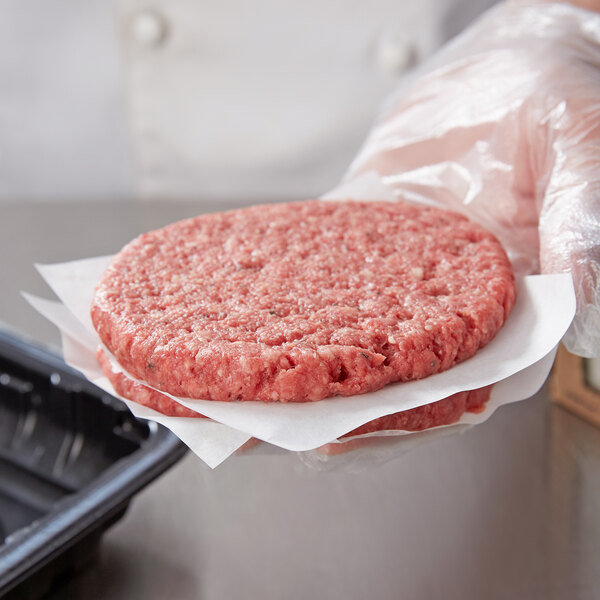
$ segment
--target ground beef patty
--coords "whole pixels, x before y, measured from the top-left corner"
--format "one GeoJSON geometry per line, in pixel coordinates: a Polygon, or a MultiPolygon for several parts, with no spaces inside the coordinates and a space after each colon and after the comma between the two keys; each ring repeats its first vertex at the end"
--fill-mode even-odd
{"type": "Polygon", "coordinates": [[[202,415],[180,404],[168,396],[158,391],[132,379],[126,376],[119,370],[114,367],[103,348],[99,348],[97,352],[97,360],[101,367],[104,374],[111,383],[117,394],[123,398],[127,399],[152,409],[167,416],[180,417],[195,417],[204,418],[202,415]]]}
{"type": "Polygon", "coordinates": [[[511,310],[516,294],[511,266],[499,242],[492,235],[460,215],[436,209],[383,202],[333,202],[315,201],[259,206],[185,220],[141,236],[125,247],[114,259],[98,284],[90,315],[102,341],[126,371],[154,388],[179,396],[214,400],[313,401],[336,395],[350,395],[376,390],[391,382],[414,380],[445,370],[471,356],[494,337],[511,310]]]}
{"type": "MultiPolygon", "coordinates": [[[[460,392],[436,402],[381,417],[370,421],[342,436],[346,437],[387,430],[419,431],[442,425],[447,425],[457,422],[465,412],[481,412],[490,397],[491,385],[480,389],[460,392]]],[[[105,351],[101,347],[96,355],[104,373],[120,396],[137,403],[148,407],[168,416],[199,418],[207,418],[202,415],[180,404],[168,396],[129,378],[113,366],[105,351]]]]}

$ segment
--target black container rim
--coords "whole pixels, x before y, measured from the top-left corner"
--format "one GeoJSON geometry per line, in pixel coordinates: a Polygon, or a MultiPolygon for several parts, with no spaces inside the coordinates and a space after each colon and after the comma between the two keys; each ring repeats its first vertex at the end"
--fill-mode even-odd
{"type": "MultiPolygon", "coordinates": [[[[125,507],[134,495],[182,458],[188,451],[187,446],[165,427],[148,420],[150,435],[139,450],[113,464],[83,489],[60,500],[52,511],[10,537],[0,549],[0,595],[5,594],[67,549],[72,546],[125,507]]],[[[107,395],[66,364],[56,355],[38,346],[33,345],[0,330],[0,342],[10,347],[16,359],[26,359],[81,379],[82,386],[88,391],[97,395],[107,395]]]]}

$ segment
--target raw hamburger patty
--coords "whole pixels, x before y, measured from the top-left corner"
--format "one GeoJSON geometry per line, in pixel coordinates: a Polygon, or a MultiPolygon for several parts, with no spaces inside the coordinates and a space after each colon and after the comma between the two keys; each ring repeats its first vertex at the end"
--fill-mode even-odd
{"type": "Polygon", "coordinates": [[[167,416],[180,417],[203,417],[202,415],[180,404],[164,394],[129,378],[113,367],[107,354],[101,347],[97,352],[97,360],[101,367],[104,374],[111,383],[118,395],[122,397],[152,409],[167,416]]]}
{"type": "Polygon", "coordinates": [[[494,337],[513,307],[516,290],[511,267],[501,245],[492,235],[460,215],[436,209],[383,202],[331,202],[315,201],[261,206],[187,219],[141,236],[125,247],[114,259],[98,284],[90,315],[102,341],[127,372],[151,386],[174,395],[215,400],[314,401],[336,395],[351,395],[375,390],[391,382],[419,379],[445,370],[471,356],[494,337]]]}
{"type": "MultiPolygon", "coordinates": [[[[433,427],[457,422],[465,412],[481,412],[490,396],[491,386],[474,390],[460,392],[439,401],[375,419],[342,436],[346,437],[386,430],[419,431],[433,427]]],[[[182,405],[160,392],[128,378],[121,372],[114,369],[105,351],[100,348],[97,355],[102,370],[120,396],[153,409],[168,416],[204,418],[202,415],[182,405]]]]}

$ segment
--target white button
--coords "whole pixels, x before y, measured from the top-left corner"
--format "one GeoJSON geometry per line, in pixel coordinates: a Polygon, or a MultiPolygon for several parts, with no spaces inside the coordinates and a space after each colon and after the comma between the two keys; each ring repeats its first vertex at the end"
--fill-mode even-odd
{"type": "Polygon", "coordinates": [[[167,25],[165,19],[159,14],[153,11],[148,10],[139,13],[133,17],[131,24],[131,31],[134,39],[140,46],[151,47],[157,46],[165,40],[167,31],[167,25]]]}
{"type": "Polygon", "coordinates": [[[405,71],[415,64],[416,52],[415,47],[411,43],[404,39],[387,35],[382,35],[378,40],[375,51],[375,59],[379,68],[384,72],[393,75],[397,75],[405,71]]]}

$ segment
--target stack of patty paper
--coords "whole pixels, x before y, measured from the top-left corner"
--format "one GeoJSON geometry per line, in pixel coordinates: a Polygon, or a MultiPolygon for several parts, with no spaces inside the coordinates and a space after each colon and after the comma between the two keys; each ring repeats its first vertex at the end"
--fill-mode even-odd
{"type": "Polygon", "coordinates": [[[406,437],[408,433],[475,423],[487,418],[499,404],[528,397],[540,387],[552,363],[553,351],[573,317],[574,299],[569,275],[527,277],[517,283],[501,243],[480,226],[455,213],[397,202],[360,200],[355,197],[258,206],[184,220],[136,238],[115,256],[39,268],[64,303],[61,307],[30,297],[30,301],[62,328],[65,358],[99,384],[126,399],[135,414],[165,423],[213,467],[253,437],[284,449],[332,455],[365,446],[366,440],[406,437]]]}

